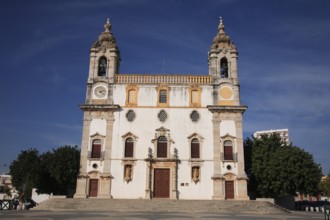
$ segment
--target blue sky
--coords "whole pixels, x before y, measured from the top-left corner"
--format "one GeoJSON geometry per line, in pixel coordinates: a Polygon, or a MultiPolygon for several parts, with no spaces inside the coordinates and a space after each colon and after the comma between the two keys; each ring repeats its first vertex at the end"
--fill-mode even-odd
{"type": "Polygon", "coordinates": [[[171,74],[208,74],[207,55],[213,39],[217,32],[219,17],[222,15],[227,32],[238,48],[239,54],[239,75],[241,87],[241,102],[249,106],[244,116],[244,136],[249,137],[255,130],[288,128],[291,142],[296,145],[313,154],[316,162],[322,165],[323,173],[330,172],[330,152],[327,138],[330,133],[330,1],[324,0],[251,0],[247,1],[241,0],[101,0],[95,1],[83,0],[79,1],[61,0],[51,1],[33,0],[29,1],[3,0],[0,9],[0,72],[1,76],[0,85],[0,173],[9,170],[4,165],[15,159],[20,151],[33,147],[42,152],[67,144],[80,146],[82,122],[82,113],[78,106],[84,102],[89,60],[89,50],[92,43],[103,30],[103,26],[109,16],[112,26],[112,30],[120,50],[122,59],[120,73],[163,73],[163,58],[165,62],[165,72],[171,74]]]}

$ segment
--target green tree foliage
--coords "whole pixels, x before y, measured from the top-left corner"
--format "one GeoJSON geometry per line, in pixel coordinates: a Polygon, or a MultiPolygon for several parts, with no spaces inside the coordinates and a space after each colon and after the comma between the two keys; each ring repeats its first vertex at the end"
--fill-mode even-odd
{"type": "Polygon", "coordinates": [[[38,179],[40,170],[40,158],[39,153],[37,149],[32,148],[30,149],[21,151],[16,160],[13,161],[10,166],[10,174],[12,177],[12,182],[16,189],[20,191],[20,192],[24,192],[26,197],[31,197],[32,186],[36,184],[36,180],[38,179]]]}
{"type": "Polygon", "coordinates": [[[319,191],[318,186],[322,174],[320,166],[315,163],[312,155],[297,147],[287,144],[281,140],[280,136],[276,134],[269,135],[264,135],[259,139],[247,139],[244,144],[245,146],[246,172],[250,178],[248,190],[256,192],[256,196],[267,197],[274,197],[290,195],[294,195],[298,192],[308,194],[312,194],[316,195],[319,191]]]}
{"type": "Polygon", "coordinates": [[[325,196],[330,197],[330,172],[329,172],[326,179],[321,182],[320,183],[320,189],[323,196],[325,196]]]}
{"type": "MultiPolygon", "coordinates": [[[[53,188],[53,193],[60,194],[67,194],[68,190],[75,188],[78,172],[79,174],[80,162],[80,153],[76,145],[75,147],[67,146],[67,145],[60,148],[54,149],[53,148],[53,152],[48,152],[42,155],[41,159],[43,167],[49,172],[45,174],[51,182],[56,183],[56,186],[52,186],[55,184],[51,184],[51,188],[53,188]]],[[[45,189],[44,192],[48,192],[50,191],[45,189]]]]}
{"type": "Polygon", "coordinates": [[[10,166],[10,174],[12,175],[13,185],[18,189],[24,192],[27,187],[29,189],[24,193],[28,198],[31,193],[31,188],[38,188],[38,193],[52,193],[56,195],[68,195],[70,189],[75,189],[76,179],[79,171],[80,161],[80,153],[76,146],[74,147],[66,145],[41,154],[35,149],[31,149],[26,151],[22,151],[18,156],[17,159],[12,162],[10,166]]]}

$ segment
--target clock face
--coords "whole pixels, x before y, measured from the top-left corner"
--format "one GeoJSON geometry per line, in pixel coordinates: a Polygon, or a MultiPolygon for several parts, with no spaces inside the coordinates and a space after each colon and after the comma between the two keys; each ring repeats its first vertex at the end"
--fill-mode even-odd
{"type": "Polygon", "coordinates": [[[106,93],[106,88],[102,86],[99,86],[95,88],[94,93],[96,96],[96,97],[101,98],[105,97],[106,93]]]}

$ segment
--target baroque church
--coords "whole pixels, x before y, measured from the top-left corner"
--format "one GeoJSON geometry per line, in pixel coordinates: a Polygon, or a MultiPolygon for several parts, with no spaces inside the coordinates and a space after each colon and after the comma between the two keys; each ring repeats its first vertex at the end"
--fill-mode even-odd
{"type": "Polygon", "coordinates": [[[90,60],[85,103],[79,106],[83,112],[83,124],[80,165],[80,171],[78,177],[75,198],[151,199],[155,198],[219,200],[247,200],[247,177],[244,170],[242,116],[247,107],[241,105],[237,65],[238,50],[226,32],[221,17],[218,32],[214,38],[208,53],[208,61],[209,73],[204,75],[193,75],[123,74],[119,72],[121,56],[108,18],[103,31],[92,45],[90,51],[90,60]]]}

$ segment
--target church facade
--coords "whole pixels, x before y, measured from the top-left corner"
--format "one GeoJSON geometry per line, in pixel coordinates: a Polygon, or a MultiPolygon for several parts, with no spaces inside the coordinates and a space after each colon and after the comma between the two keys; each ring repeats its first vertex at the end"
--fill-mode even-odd
{"type": "Polygon", "coordinates": [[[78,177],[75,198],[83,198],[148,199],[152,198],[223,200],[228,199],[247,200],[247,177],[244,170],[242,116],[247,107],[241,105],[237,65],[238,50],[225,31],[221,17],[219,27],[208,54],[209,73],[204,75],[153,75],[123,74],[119,73],[120,53],[108,19],[103,31],[90,49],[90,63],[85,104],[79,105],[84,113],[81,149],[80,172],[78,177]]]}

